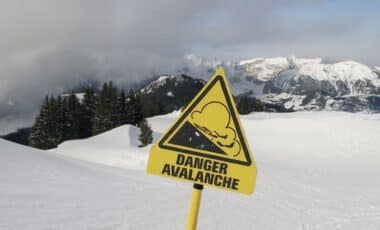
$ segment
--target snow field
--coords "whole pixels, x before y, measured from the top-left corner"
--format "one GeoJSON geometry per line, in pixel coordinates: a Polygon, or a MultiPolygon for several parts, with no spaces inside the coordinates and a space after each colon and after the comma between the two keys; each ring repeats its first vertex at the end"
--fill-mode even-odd
{"type": "MultiPolygon", "coordinates": [[[[225,192],[221,190],[204,188],[198,226],[201,229],[369,229],[380,230],[380,131],[380,115],[342,113],[338,112],[303,112],[299,113],[280,114],[260,113],[241,116],[243,125],[250,143],[258,169],[258,175],[255,193],[251,196],[225,192]]],[[[183,229],[185,226],[192,184],[146,175],[145,168],[149,147],[139,149],[137,139],[138,129],[130,126],[123,126],[89,139],[65,142],[56,149],[48,152],[21,146],[0,140],[0,216],[0,229],[183,229]]],[[[155,140],[171,125],[179,112],[150,118],[149,121],[154,131],[155,140]]]]}

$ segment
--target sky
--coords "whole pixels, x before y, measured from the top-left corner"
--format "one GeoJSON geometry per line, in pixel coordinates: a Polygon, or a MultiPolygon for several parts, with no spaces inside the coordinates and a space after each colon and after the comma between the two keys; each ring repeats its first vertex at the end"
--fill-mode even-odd
{"type": "Polygon", "coordinates": [[[353,60],[372,65],[380,65],[379,39],[380,1],[319,1],[315,0],[271,1],[239,0],[233,1],[199,0],[185,1],[163,0],[67,0],[63,1],[49,0],[22,1],[18,0],[0,0],[0,119],[12,113],[8,108],[9,104],[18,104],[18,113],[23,115],[36,112],[36,104],[40,103],[45,94],[53,94],[74,86],[79,82],[95,79],[134,82],[161,72],[169,72],[175,69],[184,56],[191,53],[205,57],[227,60],[238,60],[256,57],[288,56],[293,55],[297,57],[328,57],[340,60],[353,60]]]}

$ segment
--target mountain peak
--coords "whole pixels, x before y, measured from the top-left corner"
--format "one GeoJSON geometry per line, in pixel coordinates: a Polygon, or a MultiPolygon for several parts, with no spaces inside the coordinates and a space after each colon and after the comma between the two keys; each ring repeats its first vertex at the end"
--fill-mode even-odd
{"type": "Polygon", "coordinates": [[[297,58],[293,56],[265,58],[261,57],[244,60],[236,62],[213,60],[208,60],[204,58],[200,58],[195,55],[189,55],[186,60],[188,64],[186,68],[187,74],[205,79],[209,77],[218,65],[222,65],[225,69],[229,78],[234,95],[247,94],[268,102],[274,103],[285,104],[298,110],[321,109],[328,109],[352,111],[373,110],[380,111],[380,68],[376,67],[372,68],[364,64],[352,60],[338,61],[326,58],[297,58]],[[341,104],[336,105],[337,101],[341,104]]]}

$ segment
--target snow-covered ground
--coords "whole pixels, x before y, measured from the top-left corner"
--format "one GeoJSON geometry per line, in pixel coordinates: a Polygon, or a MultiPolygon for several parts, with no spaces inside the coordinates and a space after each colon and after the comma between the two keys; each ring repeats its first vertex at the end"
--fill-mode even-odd
{"type": "MultiPolygon", "coordinates": [[[[198,227],[204,229],[380,229],[380,115],[339,113],[340,112],[305,112],[301,113],[277,114],[260,113],[242,116],[242,120],[259,170],[255,194],[248,196],[207,188],[204,191],[198,227]]],[[[0,140],[0,229],[184,229],[192,185],[148,175],[144,171],[149,148],[138,148],[137,129],[130,126],[124,126],[85,140],[69,141],[50,151],[41,151],[0,140]]],[[[148,119],[154,131],[155,140],[173,121],[178,113],[148,119]]]]}

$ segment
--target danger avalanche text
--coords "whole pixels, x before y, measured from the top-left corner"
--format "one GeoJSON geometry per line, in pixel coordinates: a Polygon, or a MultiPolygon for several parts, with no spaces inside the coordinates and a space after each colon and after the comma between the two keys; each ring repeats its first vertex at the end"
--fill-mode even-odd
{"type": "Polygon", "coordinates": [[[228,165],[225,163],[219,161],[191,156],[187,156],[182,154],[178,154],[175,165],[167,164],[164,165],[161,173],[166,176],[170,176],[193,181],[197,183],[207,184],[219,187],[230,188],[228,189],[238,190],[239,183],[239,179],[235,178],[228,177],[228,165]]]}

